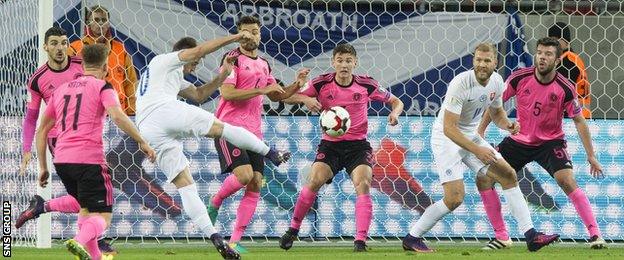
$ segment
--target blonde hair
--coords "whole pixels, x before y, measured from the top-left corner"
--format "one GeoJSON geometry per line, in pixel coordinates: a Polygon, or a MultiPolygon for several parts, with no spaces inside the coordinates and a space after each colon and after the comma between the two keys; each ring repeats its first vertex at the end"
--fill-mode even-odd
{"type": "Polygon", "coordinates": [[[484,42],[479,44],[475,47],[475,52],[478,51],[487,52],[491,52],[495,54],[496,57],[497,50],[495,46],[492,43],[488,42],[484,42]]]}

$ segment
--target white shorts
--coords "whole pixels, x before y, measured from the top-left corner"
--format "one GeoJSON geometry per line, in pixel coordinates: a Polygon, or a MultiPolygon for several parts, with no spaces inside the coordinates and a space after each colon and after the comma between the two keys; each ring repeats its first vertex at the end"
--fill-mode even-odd
{"type": "MultiPolygon", "coordinates": [[[[482,162],[472,153],[462,148],[447,137],[442,134],[432,134],[431,141],[431,146],[438,175],[441,183],[445,183],[451,181],[463,179],[463,175],[466,166],[472,171],[478,174],[486,174],[489,165],[487,165],[482,162]]],[[[501,159],[502,157],[491,145],[478,135],[471,137],[469,137],[472,141],[481,146],[487,147],[493,150],[497,159],[501,159]]]]}
{"type": "Polygon", "coordinates": [[[166,175],[169,183],[183,170],[188,166],[188,161],[183,152],[183,144],[182,139],[186,137],[199,137],[206,136],[211,128],[215,120],[215,115],[198,107],[176,100],[161,106],[146,117],[139,123],[138,128],[141,134],[157,153],[156,163],[166,175]]]}

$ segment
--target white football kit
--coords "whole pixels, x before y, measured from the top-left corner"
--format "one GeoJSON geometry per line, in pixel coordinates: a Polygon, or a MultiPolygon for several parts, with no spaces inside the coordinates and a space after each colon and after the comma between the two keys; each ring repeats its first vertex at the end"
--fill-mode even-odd
{"type": "MultiPolygon", "coordinates": [[[[485,174],[487,170],[487,166],[482,162],[472,153],[462,148],[444,135],[443,125],[445,112],[446,110],[460,115],[458,125],[460,131],[469,139],[481,146],[486,146],[493,150],[495,149],[477,134],[476,130],[482,118],[484,111],[490,107],[497,108],[502,107],[502,94],[505,88],[505,84],[501,76],[495,72],[491,75],[487,85],[485,87],[479,84],[475,76],[474,69],[457,74],[449,84],[447,92],[438,115],[432,127],[431,144],[437,171],[439,175],[440,182],[444,183],[455,180],[463,179],[464,165],[477,174],[485,174]]],[[[503,157],[495,150],[497,159],[503,157]]]]}
{"type": "Polygon", "coordinates": [[[146,69],[142,74],[137,91],[136,110],[136,120],[139,131],[146,140],[155,150],[157,154],[156,162],[160,168],[166,175],[169,182],[173,180],[188,165],[188,161],[183,152],[183,143],[181,139],[187,137],[201,137],[207,135],[213,124],[215,119],[213,114],[196,106],[190,105],[177,99],[178,93],[193,84],[184,80],[183,69],[184,62],[179,59],[179,51],[158,55],[151,60],[146,69]]]}

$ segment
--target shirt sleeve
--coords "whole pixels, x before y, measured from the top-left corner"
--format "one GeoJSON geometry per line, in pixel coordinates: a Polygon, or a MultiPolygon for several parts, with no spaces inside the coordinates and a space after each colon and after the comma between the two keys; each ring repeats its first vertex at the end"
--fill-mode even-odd
{"type": "Polygon", "coordinates": [[[466,102],[466,97],[467,93],[466,91],[462,91],[460,79],[455,78],[450,82],[445,98],[445,102],[447,102],[446,110],[456,114],[461,114],[464,102],[466,102]]]}
{"type": "Polygon", "coordinates": [[[391,93],[387,90],[381,87],[377,84],[377,85],[373,91],[369,96],[370,99],[376,101],[380,101],[386,103],[388,103],[393,95],[392,93],[391,93]]]}
{"type": "Polygon", "coordinates": [[[182,51],[175,51],[177,52],[173,52],[160,55],[156,56],[150,63],[154,68],[158,68],[156,72],[171,71],[183,66],[186,62],[180,60],[179,57],[179,53],[182,51]]]}
{"type": "Polygon", "coordinates": [[[27,86],[27,108],[39,111],[40,106],[41,104],[42,96],[40,92],[33,89],[33,84],[37,84],[31,80],[33,79],[31,78],[28,83],[27,86]]]}
{"type": "Polygon", "coordinates": [[[113,88],[111,84],[107,82],[102,88],[100,91],[100,99],[104,108],[107,108],[115,106],[121,106],[116,92],[113,88]]]}
{"type": "Polygon", "coordinates": [[[312,80],[310,80],[299,90],[299,94],[301,94],[310,97],[314,97],[318,96],[318,94],[315,87],[313,85],[312,80]]]}
{"type": "Polygon", "coordinates": [[[184,79],[182,79],[180,83],[180,90],[183,90],[188,88],[192,86],[194,84],[184,79]]]}
{"type": "Polygon", "coordinates": [[[509,100],[512,97],[516,95],[516,89],[515,89],[511,86],[510,81],[513,78],[510,76],[504,85],[504,90],[502,96],[502,101],[505,102],[509,100]]]}
{"type": "Polygon", "coordinates": [[[573,95],[573,97],[571,100],[564,104],[564,108],[569,118],[573,118],[582,113],[582,107],[578,99],[578,94],[574,91],[572,91],[573,95]]]}

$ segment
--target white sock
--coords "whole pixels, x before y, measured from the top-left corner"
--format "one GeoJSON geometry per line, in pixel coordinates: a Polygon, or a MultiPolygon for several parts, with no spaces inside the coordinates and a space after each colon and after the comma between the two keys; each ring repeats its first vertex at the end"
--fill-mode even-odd
{"type": "Polygon", "coordinates": [[[427,232],[443,217],[447,214],[451,212],[442,200],[440,200],[435,203],[427,208],[424,213],[420,216],[419,220],[410,228],[409,234],[415,237],[421,237],[427,232]]]}
{"type": "Polygon", "coordinates": [[[222,123],[224,124],[223,131],[221,137],[232,144],[241,149],[251,151],[262,155],[266,155],[269,152],[270,148],[255,135],[247,130],[241,127],[233,126],[227,123],[222,123]]]}
{"type": "Polygon", "coordinates": [[[207,212],[207,210],[204,204],[198,194],[196,184],[193,184],[177,189],[181,197],[183,207],[186,214],[190,217],[192,221],[205,235],[209,237],[216,232],[215,228],[212,224],[207,212]]]}
{"type": "Polygon", "coordinates": [[[519,228],[521,229],[523,233],[529,230],[534,227],[532,221],[527,203],[523,195],[518,186],[507,190],[503,190],[503,194],[510,207],[510,211],[518,223],[519,228]]]}

